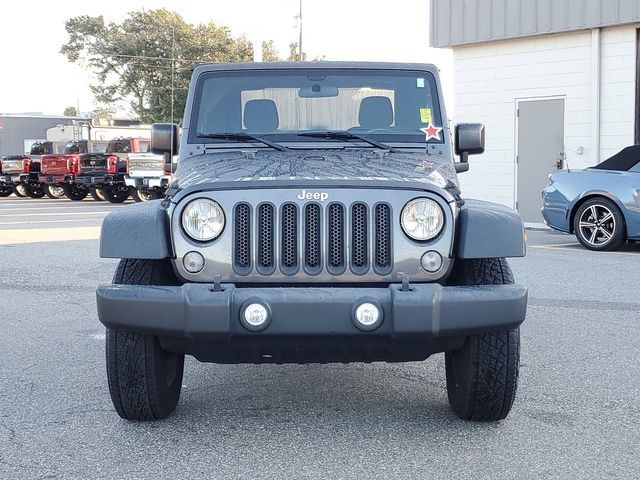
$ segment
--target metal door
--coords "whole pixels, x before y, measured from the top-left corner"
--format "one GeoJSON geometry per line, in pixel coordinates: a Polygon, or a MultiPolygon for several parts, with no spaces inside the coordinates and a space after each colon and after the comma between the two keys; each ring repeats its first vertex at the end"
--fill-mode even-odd
{"type": "Polygon", "coordinates": [[[543,219],[540,210],[542,205],[541,193],[548,182],[548,174],[554,170],[564,168],[564,99],[547,99],[545,100],[522,101],[518,103],[517,116],[518,131],[517,146],[517,183],[516,208],[525,222],[542,223],[543,219]]]}

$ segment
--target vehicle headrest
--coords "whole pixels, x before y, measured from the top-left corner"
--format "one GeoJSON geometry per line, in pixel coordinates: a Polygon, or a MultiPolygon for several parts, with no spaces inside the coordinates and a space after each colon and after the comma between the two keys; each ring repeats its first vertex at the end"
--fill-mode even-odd
{"type": "Polygon", "coordinates": [[[267,99],[257,99],[247,101],[244,110],[244,125],[247,130],[254,132],[269,132],[277,130],[279,125],[279,119],[277,109],[274,101],[267,99]]]}
{"type": "Polygon", "coordinates": [[[370,96],[362,99],[359,111],[359,123],[361,127],[374,129],[375,128],[387,128],[393,123],[393,111],[390,99],[385,96],[370,96]]]}

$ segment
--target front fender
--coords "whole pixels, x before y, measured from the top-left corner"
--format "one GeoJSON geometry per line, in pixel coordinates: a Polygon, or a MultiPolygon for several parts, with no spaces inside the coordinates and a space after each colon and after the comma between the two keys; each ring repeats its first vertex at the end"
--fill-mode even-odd
{"type": "Polygon", "coordinates": [[[105,258],[148,259],[160,259],[169,258],[173,256],[171,247],[168,216],[166,208],[162,205],[162,199],[147,202],[134,204],[114,210],[104,219],[101,230],[100,243],[100,257],[105,258]]]}
{"type": "Polygon", "coordinates": [[[465,200],[465,204],[461,208],[458,216],[457,251],[457,257],[466,259],[477,258],[525,257],[526,251],[524,236],[524,225],[522,219],[518,213],[508,207],[493,203],[476,200],[465,200]]]}

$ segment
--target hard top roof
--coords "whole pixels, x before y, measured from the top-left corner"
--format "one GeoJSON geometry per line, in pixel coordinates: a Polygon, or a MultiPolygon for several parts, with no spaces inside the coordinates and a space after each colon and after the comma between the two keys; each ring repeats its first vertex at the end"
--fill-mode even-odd
{"type": "Polygon", "coordinates": [[[438,69],[434,64],[414,63],[382,62],[329,61],[311,61],[309,62],[256,62],[234,63],[214,63],[197,65],[194,70],[194,73],[200,73],[214,71],[263,70],[306,69],[352,69],[375,70],[420,70],[434,73],[438,73],[438,69]]]}

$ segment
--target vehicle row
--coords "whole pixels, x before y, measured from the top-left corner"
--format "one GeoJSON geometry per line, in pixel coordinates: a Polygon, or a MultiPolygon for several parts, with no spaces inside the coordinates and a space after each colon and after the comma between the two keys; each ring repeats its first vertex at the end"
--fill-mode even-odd
{"type": "Polygon", "coordinates": [[[108,142],[104,151],[90,140],[75,140],[67,142],[59,153],[53,141],[37,142],[32,145],[29,155],[3,156],[0,160],[0,197],[7,197],[13,194],[19,197],[43,198],[46,194],[49,198],[67,198],[74,201],[84,200],[89,195],[97,201],[105,200],[114,203],[121,203],[131,196],[137,201],[145,201],[163,197],[173,170],[173,165],[170,156],[155,155],[149,152],[149,138],[118,138],[108,142]]]}

